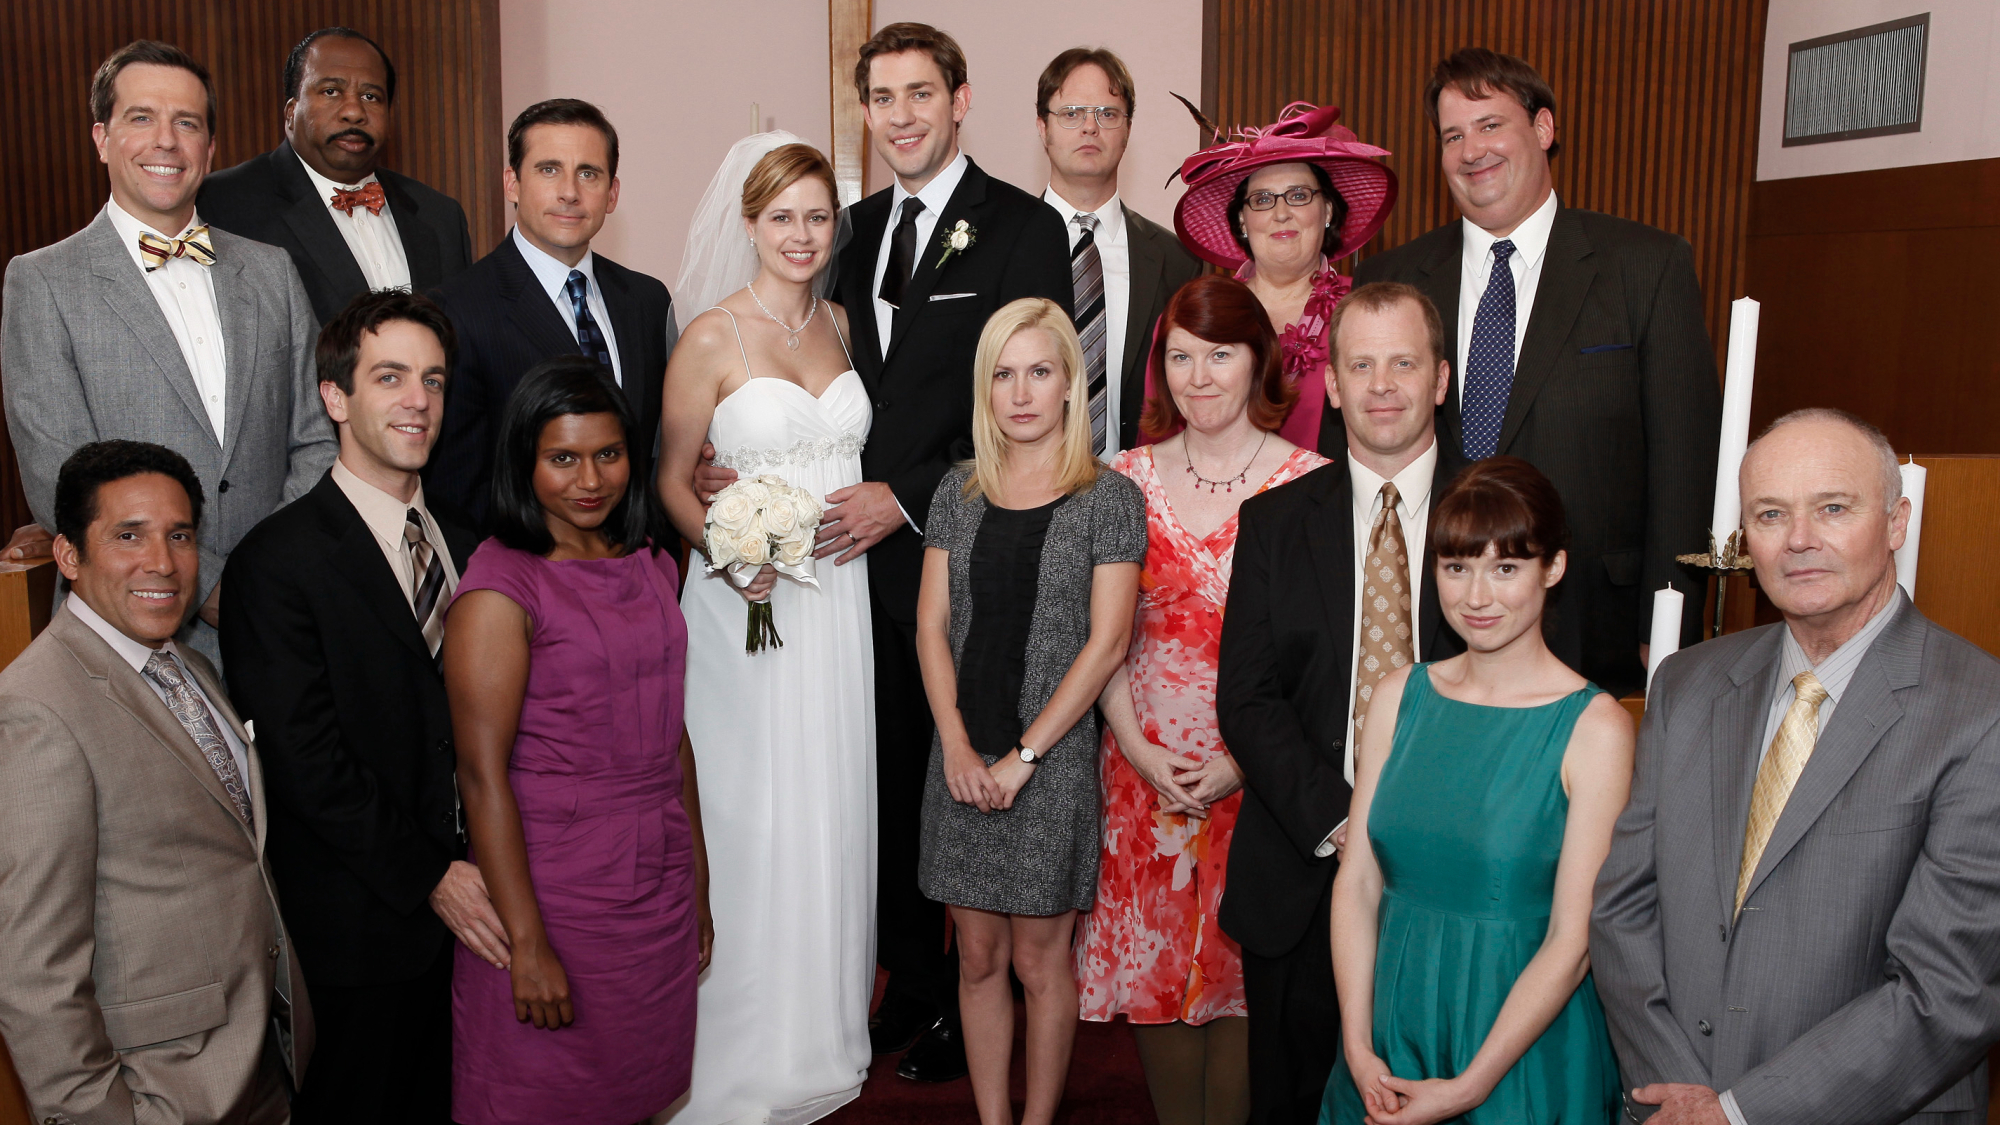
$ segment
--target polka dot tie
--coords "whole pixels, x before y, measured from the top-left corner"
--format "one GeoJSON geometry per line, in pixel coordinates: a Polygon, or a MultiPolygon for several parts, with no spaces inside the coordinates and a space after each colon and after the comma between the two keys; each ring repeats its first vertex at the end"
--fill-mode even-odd
{"type": "Polygon", "coordinates": [[[1363,582],[1353,721],[1355,739],[1360,738],[1376,686],[1392,672],[1413,662],[1413,631],[1411,625],[1411,598],[1407,551],[1397,507],[1400,497],[1393,482],[1385,482],[1380,493],[1381,508],[1371,527],[1363,582]]]}
{"type": "Polygon", "coordinates": [[[1516,290],[1509,260],[1517,248],[1509,239],[1496,241],[1492,247],[1493,262],[1486,287],[1478,305],[1468,353],[1464,366],[1464,391],[1462,401],[1462,450],[1468,460],[1476,460],[1496,454],[1515,370],[1516,290]]]}

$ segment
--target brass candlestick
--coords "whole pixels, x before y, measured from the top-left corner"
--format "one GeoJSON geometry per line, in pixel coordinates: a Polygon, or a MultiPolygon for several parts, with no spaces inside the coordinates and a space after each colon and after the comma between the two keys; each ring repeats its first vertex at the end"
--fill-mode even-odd
{"type": "Polygon", "coordinates": [[[1677,556],[1678,562],[1705,570],[1717,577],[1712,638],[1722,636],[1728,576],[1749,573],[1752,568],[1752,559],[1742,549],[1742,529],[1731,532],[1719,550],[1711,532],[1710,552],[1698,554],[1685,554],[1677,556]]]}

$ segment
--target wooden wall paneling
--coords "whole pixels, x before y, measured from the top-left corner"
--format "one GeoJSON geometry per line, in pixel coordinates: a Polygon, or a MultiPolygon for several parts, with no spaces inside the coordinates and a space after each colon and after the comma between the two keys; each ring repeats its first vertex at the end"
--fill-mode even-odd
{"type": "Polygon", "coordinates": [[[1480,45],[1521,56],[1537,66],[1555,90],[1561,151],[1551,166],[1563,202],[1649,223],[1689,240],[1704,292],[1707,323],[1720,361],[1729,300],[1744,293],[1743,254],[1755,160],[1765,0],[1446,0],[1210,0],[1215,14],[1213,117],[1228,125],[1268,124],[1291,99],[1342,105],[1342,120],[1365,141],[1387,148],[1400,185],[1399,203],[1382,232],[1362,254],[1396,246],[1457,216],[1438,166],[1437,142],[1421,98],[1433,64],[1459,46],[1480,45]]]}
{"type": "MultiPolygon", "coordinates": [[[[500,101],[498,0],[430,0],[415,4],[389,0],[15,0],[0,7],[0,103],[8,108],[18,149],[0,173],[0,261],[59,240],[86,225],[108,197],[108,184],[91,143],[86,91],[96,67],[112,50],[138,37],[158,38],[180,46],[211,69],[218,103],[215,168],[225,168],[275,146],[282,137],[282,66],[292,45],[315,28],[345,24],[377,40],[397,64],[399,85],[386,164],[457,198],[467,210],[476,255],[495,245],[506,224],[499,186],[505,146],[500,101]]],[[[0,538],[30,518],[22,498],[12,448],[0,429],[0,538]]]]}
{"type": "Polygon", "coordinates": [[[1991,328],[2000,291],[2000,158],[1761,182],[1755,184],[1746,261],[1751,290],[1762,302],[1754,427],[1805,406],[1834,406],[1859,414],[1882,428],[1897,449],[1932,449],[1955,454],[2000,454],[2000,352],[1993,347],[1991,328]]]}
{"type": "Polygon", "coordinates": [[[2000,531],[2000,456],[1917,456],[1916,461],[1927,469],[1924,514],[1919,549],[1915,604],[1932,620],[1993,654],[2000,653],[2000,555],[1993,550],[2000,531]]]}
{"type": "Polygon", "coordinates": [[[829,66],[832,160],[839,189],[839,204],[844,208],[859,202],[867,193],[868,148],[864,107],[852,86],[855,61],[872,33],[872,0],[829,0],[829,66]]]}

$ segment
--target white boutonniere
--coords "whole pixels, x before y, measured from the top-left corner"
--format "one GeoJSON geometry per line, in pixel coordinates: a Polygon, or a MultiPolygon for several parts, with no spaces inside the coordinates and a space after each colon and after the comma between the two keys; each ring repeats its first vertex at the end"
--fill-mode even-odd
{"type": "Polygon", "coordinates": [[[953,254],[963,252],[976,240],[977,232],[966,220],[960,219],[943,237],[940,244],[943,252],[934,268],[941,268],[953,254]]]}

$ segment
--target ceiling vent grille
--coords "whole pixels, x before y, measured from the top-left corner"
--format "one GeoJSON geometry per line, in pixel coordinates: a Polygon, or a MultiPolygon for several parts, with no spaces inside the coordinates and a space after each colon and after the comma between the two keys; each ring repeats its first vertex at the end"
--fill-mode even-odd
{"type": "Polygon", "coordinates": [[[1929,13],[1790,44],[1783,146],[1810,144],[1920,131],[1929,13]]]}

